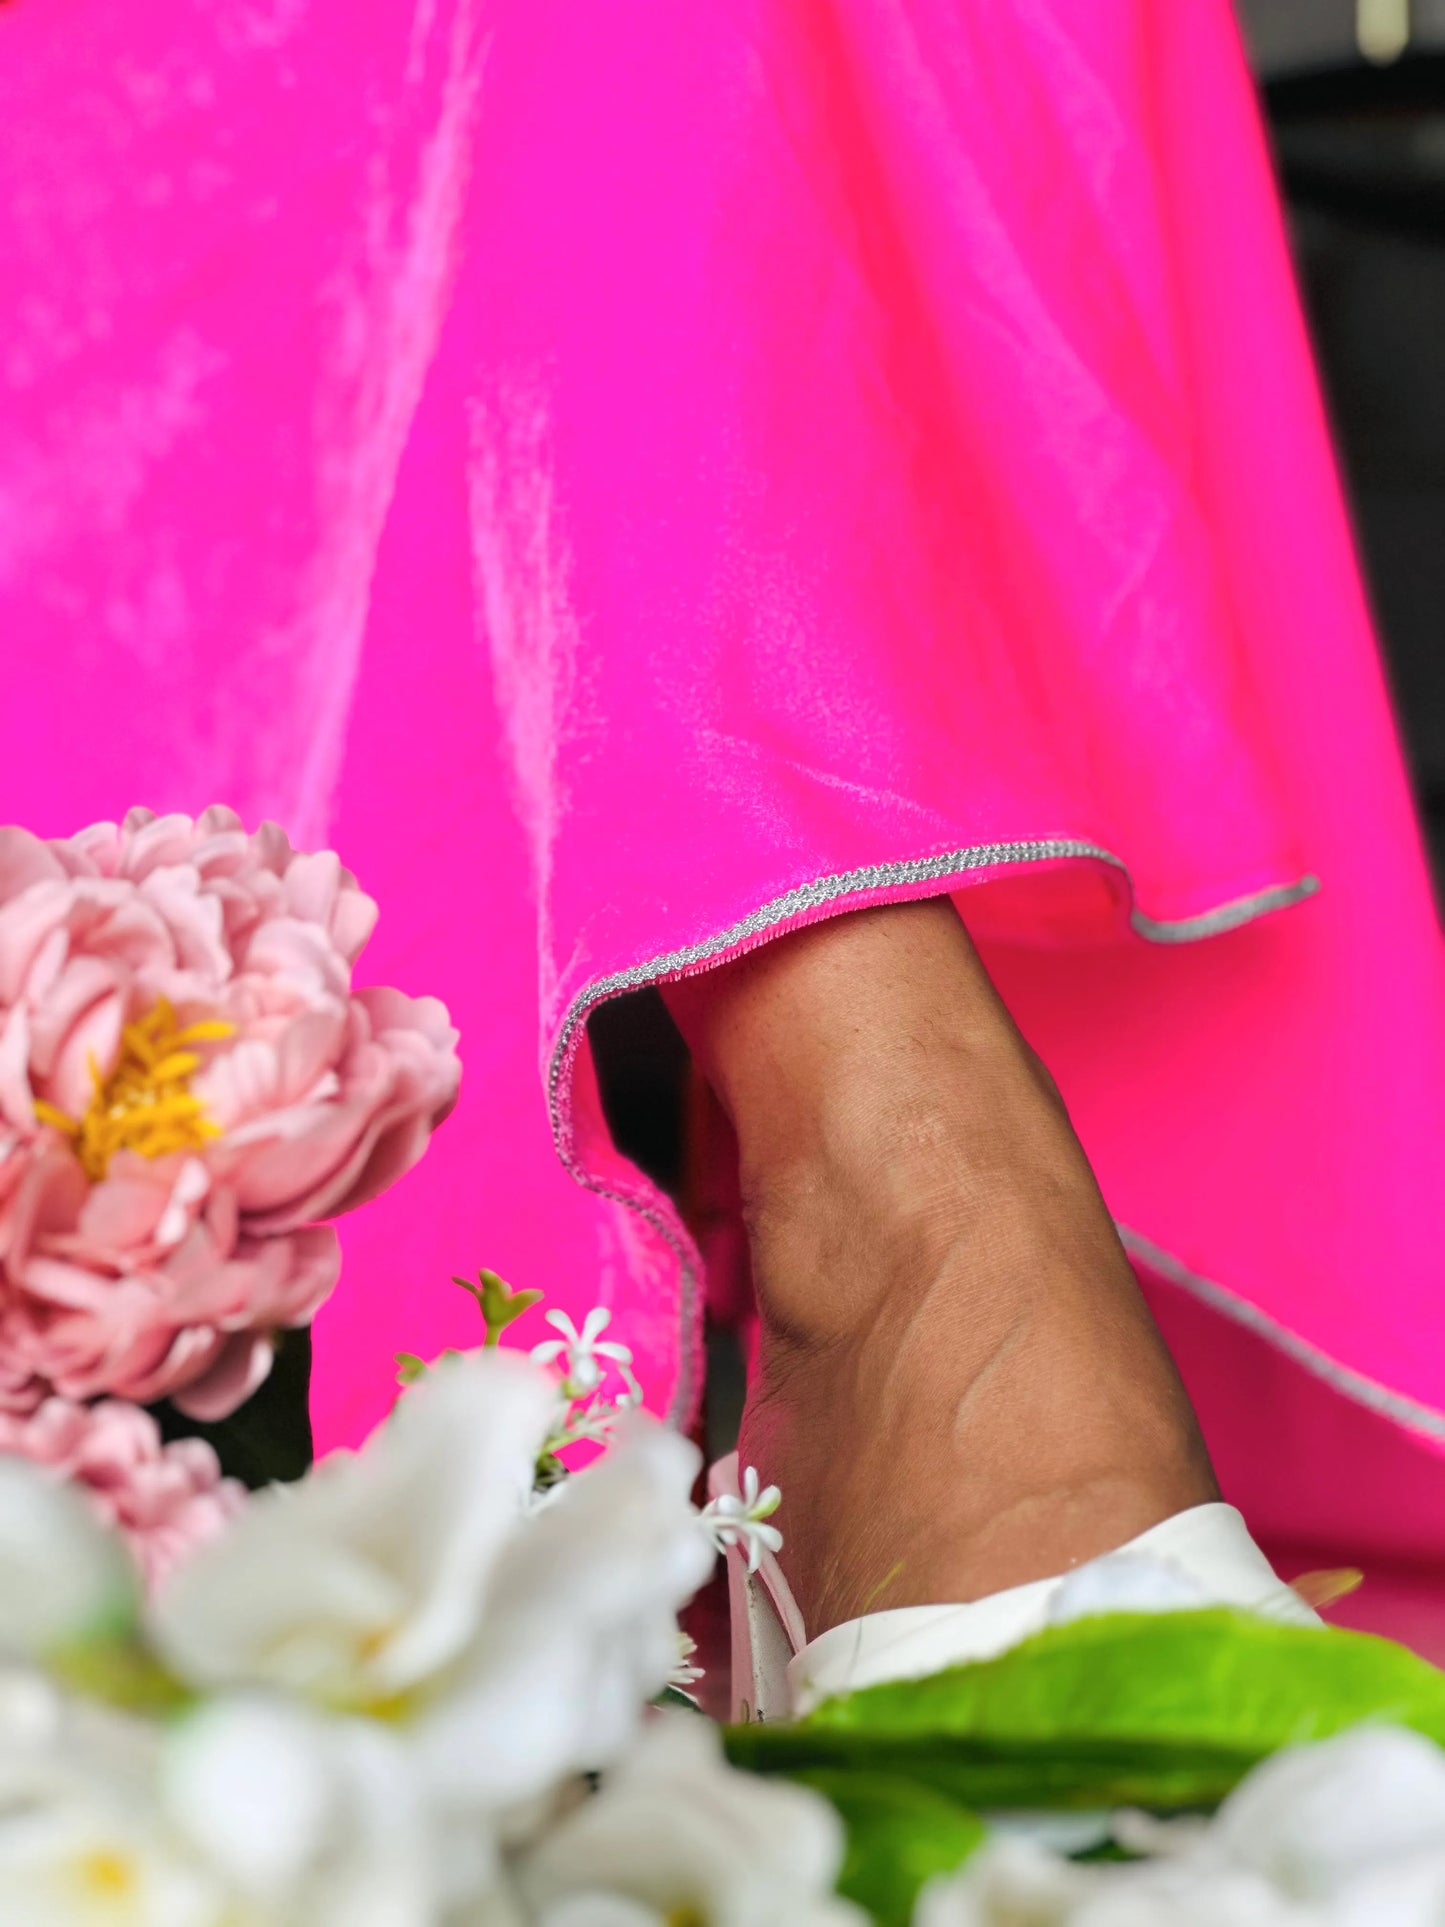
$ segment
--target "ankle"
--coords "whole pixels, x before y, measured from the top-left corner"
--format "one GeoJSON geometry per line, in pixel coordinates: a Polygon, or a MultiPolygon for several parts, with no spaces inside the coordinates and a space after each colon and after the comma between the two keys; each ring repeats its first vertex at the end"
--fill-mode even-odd
{"type": "Polygon", "coordinates": [[[783,1565],[812,1634],[865,1612],[915,1604],[961,1602],[1051,1576],[1120,1546],[1163,1519],[1220,1496],[1192,1415],[1170,1371],[1152,1372],[1147,1358],[1093,1359],[1075,1337],[1022,1328],[985,1359],[965,1359],[963,1346],[925,1325],[872,1340],[844,1337],[820,1347],[765,1333],[739,1446],[744,1459],[782,1489],[783,1565]]]}
{"type": "Polygon", "coordinates": [[[891,1526],[860,1510],[834,1529],[826,1546],[785,1544],[786,1571],[800,1604],[809,1638],[868,1613],[925,1605],[962,1604],[1056,1577],[1117,1550],[1158,1524],[1219,1496],[1212,1486],[1167,1483],[1125,1469],[1019,1495],[985,1517],[951,1518],[936,1511],[893,1520],[891,1526]]]}
{"type": "Polygon", "coordinates": [[[1033,1223],[1025,1211],[1000,1211],[982,1241],[971,1223],[950,1241],[931,1220],[871,1269],[858,1262],[862,1241],[846,1223],[834,1229],[852,1264],[798,1292],[790,1269],[772,1289],[760,1290],[761,1341],[741,1442],[744,1457],[783,1489],[784,1565],[813,1630],[878,1607],[971,1598],[1053,1574],[1123,1543],[1160,1520],[1219,1496],[1193,1414],[1121,1253],[1080,1261],[1032,1246],[1033,1223]]]}

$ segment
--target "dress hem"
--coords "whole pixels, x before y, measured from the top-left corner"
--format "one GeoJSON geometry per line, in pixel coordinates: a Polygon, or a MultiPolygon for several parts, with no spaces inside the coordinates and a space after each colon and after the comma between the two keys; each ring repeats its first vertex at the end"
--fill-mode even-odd
{"type": "Polygon", "coordinates": [[[1346,1365],[1230,1289],[1191,1270],[1168,1251],[1116,1220],[1116,1227],[1127,1254],[1163,1283],[1181,1290],[1236,1325],[1260,1337],[1328,1387],[1412,1433],[1445,1443],[1445,1412],[1399,1392],[1346,1365]]]}
{"type": "MultiPolygon", "coordinates": [[[[1087,840],[1060,837],[985,844],[835,873],[795,886],[709,937],[595,979],[571,998],[558,1028],[547,1071],[547,1103],[555,1149],[564,1169],[584,1189],[636,1212],[669,1247],[679,1267],[678,1373],[665,1418],[678,1427],[690,1423],[700,1391],[699,1255],[669,1199],[640,1176],[637,1186],[615,1183],[589,1169],[575,1149],[571,1101],[572,1069],[590,1012],[611,998],[719,966],[780,935],[848,908],[946,893],[938,887],[981,871],[1080,858],[1106,864],[1123,875],[1131,891],[1130,928],[1148,943],[1185,944],[1225,933],[1316,894],[1320,879],[1308,874],[1224,901],[1206,911],[1178,919],[1154,919],[1136,907],[1128,865],[1112,852],[1087,840]]],[[[1403,1422],[1445,1439],[1445,1417],[1339,1364],[1227,1290],[1195,1275],[1145,1238],[1120,1226],[1125,1246],[1166,1278],[1262,1335],[1337,1388],[1395,1418],[1408,1409],[1423,1417],[1403,1422]]]]}

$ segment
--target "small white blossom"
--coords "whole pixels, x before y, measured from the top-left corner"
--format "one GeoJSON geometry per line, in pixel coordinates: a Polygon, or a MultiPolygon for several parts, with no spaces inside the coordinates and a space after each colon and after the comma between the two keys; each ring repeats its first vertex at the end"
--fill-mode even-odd
{"type": "Polygon", "coordinates": [[[626,1344],[601,1337],[611,1321],[611,1312],[606,1307],[594,1307],[586,1316],[580,1332],[568,1314],[558,1308],[547,1312],[544,1319],[562,1336],[534,1346],[529,1354],[535,1363],[549,1365],[563,1360],[562,1392],[570,1400],[584,1399],[596,1391],[605,1377],[607,1362],[615,1366],[624,1380],[626,1396],[636,1394],[637,1386],[631,1370],[633,1353],[626,1344]]]}
{"type": "Polygon", "coordinates": [[[544,1452],[554,1455],[577,1443],[586,1442],[604,1444],[611,1438],[623,1407],[621,1400],[613,1403],[595,1396],[589,1403],[569,1406],[545,1441],[544,1452]]]}
{"type": "Polygon", "coordinates": [[[681,1692],[705,1678],[705,1669],[693,1662],[698,1649],[695,1639],[680,1630],[678,1634],[678,1659],[666,1683],[669,1687],[681,1692]]]}
{"type": "Polygon", "coordinates": [[[775,1553],[783,1546],[783,1536],[778,1528],[766,1523],[781,1503],[781,1492],[774,1484],[761,1489],[756,1468],[748,1467],[743,1475],[741,1495],[723,1494],[710,1501],[700,1514],[701,1522],[718,1551],[735,1546],[744,1550],[749,1571],[756,1573],[764,1551],[775,1553]]]}

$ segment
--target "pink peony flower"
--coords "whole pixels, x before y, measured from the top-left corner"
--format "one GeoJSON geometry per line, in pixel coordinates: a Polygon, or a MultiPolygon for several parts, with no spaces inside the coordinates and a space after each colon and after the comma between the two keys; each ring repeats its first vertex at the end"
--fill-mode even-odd
{"type": "Polygon", "coordinates": [[[371,1198],[413,1164],[458,1093],[457,1041],[442,1004],[388,990],[352,990],[351,969],[375,921],[375,907],[331,853],[297,854],[274,824],[247,835],[232,812],[215,807],[196,819],[139,812],[47,844],[16,828],[0,832],[0,1410],[25,1411],[52,1389],[74,1399],[110,1392],[143,1402],[167,1395],[194,1417],[220,1417],[252,1392],[269,1367],[274,1330],[307,1322],[336,1281],[335,1233],[314,1223],[371,1198]]]}
{"type": "Polygon", "coordinates": [[[20,1455],[77,1486],[104,1521],[125,1535],[151,1588],[165,1579],[193,1548],[217,1536],[246,1501],[245,1487],[222,1476],[216,1454],[204,1440],[189,1438],[163,1445],[155,1418],[133,1405],[110,1399],[88,1407],[52,1396],[25,1417],[0,1412],[0,1451],[20,1455]]]}

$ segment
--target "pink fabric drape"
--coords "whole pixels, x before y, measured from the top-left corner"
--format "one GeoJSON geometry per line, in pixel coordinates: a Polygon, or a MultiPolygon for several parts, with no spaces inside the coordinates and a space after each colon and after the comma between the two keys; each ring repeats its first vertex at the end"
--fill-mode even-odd
{"type": "Polygon", "coordinates": [[[1255,109],[1225,0],[725,0],[725,4],[280,0],[126,8],[56,0],[0,12],[0,610],[4,815],[51,834],[139,802],[194,811],[214,799],[338,848],[384,907],[370,972],[447,999],[463,1032],[464,1098],[419,1172],[347,1227],[343,1285],[318,1322],[315,1414],[322,1443],[355,1438],[391,1396],[392,1355],[475,1337],[450,1273],[485,1261],[573,1310],[610,1302],[654,1403],[683,1417],[696,1394],[700,1285],[677,1215],[608,1144],[584,1040],[595,1001],[862,903],[951,889],[1021,1023],[1056,1073],[1200,1402],[1226,1484],[1267,1533],[1420,1557],[1445,1527],[1445,1353],[1435,1221],[1445,1076],[1440,940],[1303,336],[1255,109]]]}

